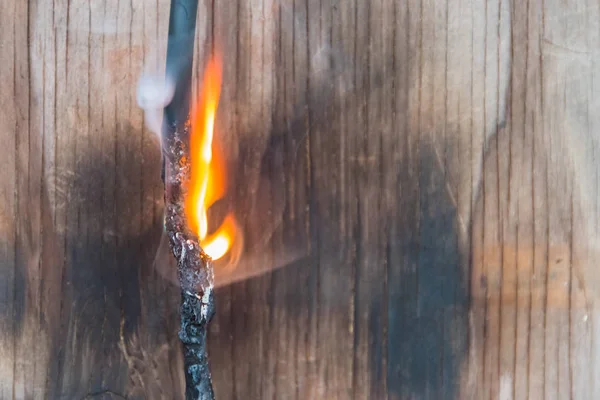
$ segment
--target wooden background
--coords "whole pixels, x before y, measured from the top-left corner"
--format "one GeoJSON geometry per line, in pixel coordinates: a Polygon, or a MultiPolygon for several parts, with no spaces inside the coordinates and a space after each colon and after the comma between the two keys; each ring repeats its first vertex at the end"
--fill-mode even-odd
{"type": "MultiPolygon", "coordinates": [[[[213,40],[222,47],[225,61],[224,85],[217,126],[233,165],[234,189],[231,198],[265,269],[294,254],[281,269],[219,288],[209,343],[217,399],[600,399],[599,229],[599,173],[600,5],[590,0],[259,0],[245,1],[201,0],[198,21],[198,55],[213,40]]],[[[182,399],[181,357],[177,339],[179,294],[156,262],[161,235],[162,192],[159,142],[146,128],[134,94],[143,67],[164,65],[169,1],[103,0],[6,1],[0,2],[0,270],[0,399],[182,399]]]]}

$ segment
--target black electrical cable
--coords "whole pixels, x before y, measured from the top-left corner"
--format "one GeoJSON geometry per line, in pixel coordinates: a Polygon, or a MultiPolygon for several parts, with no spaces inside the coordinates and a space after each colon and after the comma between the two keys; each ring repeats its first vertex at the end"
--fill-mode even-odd
{"type": "Polygon", "coordinates": [[[163,161],[162,177],[165,187],[165,227],[173,253],[177,261],[178,274],[181,287],[181,306],[180,310],[181,326],[179,337],[183,345],[186,391],[186,400],[214,400],[214,395],[208,361],[206,345],[207,327],[215,312],[213,291],[214,281],[211,259],[202,251],[196,234],[189,230],[184,211],[184,198],[189,156],[187,149],[192,76],[194,41],[198,0],[171,0],[166,67],[168,78],[175,86],[174,95],[171,102],[165,109],[163,127],[163,161]]]}

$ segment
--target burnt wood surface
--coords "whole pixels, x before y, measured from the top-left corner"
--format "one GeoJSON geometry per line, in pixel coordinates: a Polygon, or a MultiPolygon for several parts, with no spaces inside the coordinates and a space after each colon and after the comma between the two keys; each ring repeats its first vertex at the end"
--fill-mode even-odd
{"type": "MultiPolygon", "coordinates": [[[[212,44],[221,47],[225,72],[216,128],[229,162],[233,188],[229,198],[246,233],[246,246],[265,266],[285,264],[274,271],[215,289],[216,310],[207,338],[216,399],[600,399],[599,289],[598,163],[600,115],[597,111],[599,82],[600,7],[589,0],[492,0],[394,1],[277,0],[203,1],[199,3],[195,57],[201,61],[212,44]]],[[[135,97],[136,82],[145,67],[164,67],[170,0],[0,1],[0,272],[0,399],[184,399],[185,387],[179,329],[180,290],[157,264],[164,244],[160,147],[156,135],[145,128],[135,97]]]]}

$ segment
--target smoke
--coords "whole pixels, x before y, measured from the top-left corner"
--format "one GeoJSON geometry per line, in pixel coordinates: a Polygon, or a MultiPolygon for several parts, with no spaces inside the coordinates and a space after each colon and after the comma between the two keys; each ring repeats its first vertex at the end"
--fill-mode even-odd
{"type": "Polygon", "coordinates": [[[160,139],[161,134],[163,111],[173,98],[175,87],[173,79],[169,78],[165,75],[160,75],[153,73],[146,73],[141,76],[138,82],[136,94],[137,104],[144,112],[144,122],[147,128],[156,134],[160,139]]]}
{"type": "Polygon", "coordinates": [[[146,127],[160,138],[162,134],[162,121],[164,109],[172,100],[174,96],[177,77],[182,74],[190,59],[190,54],[187,53],[187,43],[192,36],[185,36],[178,39],[169,38],[169,63],[166,62],[167,52],[164,47],[165,43],[158,43],[145,55],[144,66],[137,82],[136,97],[137,105],[144,111],[144,122],[146,127]]]}

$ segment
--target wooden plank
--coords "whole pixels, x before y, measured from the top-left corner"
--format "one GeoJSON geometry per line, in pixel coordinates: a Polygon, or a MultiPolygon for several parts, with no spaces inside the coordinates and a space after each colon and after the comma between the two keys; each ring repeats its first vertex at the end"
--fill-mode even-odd
{"type": "MultiPolygon", "coordinates": [[[[15,67],[14,83],[15,87],[15,109],[18,115],[15,133],[20,136],[16,141],[15,151],[17,155],[17,168],[15,177],[16,189],[16,214],[17,218],[15,252],[15,266],[22,275],[22,279],[15,287],[15,298],[23,300],[14,302],[14,315],[16,319],[20,319],[14,334],[19,335],[14,342],[14,375],[13,396],[18,397],[32,396],[32,388],[24,383],[33,380],[34,371],[28,367],[33,356],[31,349],[35,334],[32,329],[32,321],[36,303],[34,295],[29,295],[28,291],[36,291],[29,284],[29,279],[35,279],[32,272],[37,266],[29,256],[35,229],[30,223],[31,209],[29,204],[30,176],[29,162],[31,161],[30,143],[31,139],[30,124],[30,102],[28,86],[30,60],[28,56],[28,23],[15,28],[15,43],[20,44],[15,47],[14,59],[15,67]]],[[[14,8],[14,15],[18,21],[28,21],[28,6],[21,5],[14,8]]]]}
{"type": "Polygon", "coordinates": [[[361,238],[356,240],[357,271],[355,276],[354,357],[353,380],[353,391],[355,398],[384,398],[387,394],[387,336],[388,286],[387,234],[391,225],[387,222],[387,212],[393,212],[392,199],[385,193],[393,188],[393,183],[387,177],[394,168],[398,155],[395,151],[399,139],[392,133],[393,102],[389,101],[393,95],[394,61],[393,33],[394,25],[393,2],[378,1],[369,3],[366,10],[358,9],[358,15],[364,15],[368,21],[362,25],[357,19],[357,45],[370,50],[364,52],[362,61],[357,60],[357,64],[362,66],[356,73],[364,83],[356,85],[356,93],[363,93],[359,106],[364,114],[361,124],[363,133],[356,138],[356,147],[349,154],[349,163],[352,167],[347,176],[349,181],[356,179],[356,188],[347,195],[356,198],[357,217],[354,230],[361,238]]]}
{"type": "MultiPolygon", "coordinates": [[[[598,62],[600,7],[591,1],[430,0],[351,2],[320,0],[200,2],[196,50],[198,78],[208,48],[216,44],[224,55],[224,84],[216,127],[229,167],[231,190],[224,202],[235,211],[245,233],[246,254],[237,268],[276,270],[217,289],[217,314],[210,328],[209,346],[216,394],[222,399],[405,399],[410,398],[525,399],[596,398],[600,391],[597,299],[600,293],[598,238],[598,62]]],[[[159,140],[145,125],[135,99],[135,83],[144,69],[163,74],[169,1],[67,1],[0,4],[0,59],[0,82],[0,130],[5,152],[0,160],[0,270],[0,398],[182,398],[181,354],[177,337],[179,292],[168,275],[172,258],[161,245],[162,189],[159,140]]]]}
{"type": "Polygon", "coordinates": [[[490,360],[482,366],[492,368],[476,386],[476,392],[491,398],[593,398],[596,393],[597,370],[595,358],[596,348],[593,319],[597,286],[589,267],[594,263],[595,228],[590,228],[596,212],[595,186],[596,163],[590,160],[595,148],[594,117],[588,112],[594,93],[588,86],[594,81],[595,50],[588,48],[598,33],[590,26],[598,7],[583,3],[527,2],[511,4],[513,56],[511,99],[507,129],[500,130],[484,162],[483,192],[474,215],[474,241],[480,231],[484,239],[474,245],[473,309],[482,314],[474,319],[485,321],[484,330],[477,332],[470,351],[490,360]]]}
{"type": "Polygon", "coordinates": [[[0,344],[1,359],[0,364],[3,378],[0,384],[0,397],[13,398],[15,378],[15,354],[14,347],[18,332],[18,327],[22,317],[16,314],[15,302],[21,302],[22,298],[16,297],[16,285],[23,282],[23,273],[16,263],[17,231],[17,178],[19,169],[17,148],[20,136],[19,131],[22,126],[22,116],[17,113],[18,91],[16,76],[22,60],[16,58],[16,47],[26,45],[17,34],[16,26],[24,21],[17,19],[16,4],[3,3],[0,7],[1,34],[0,39],[0,51],[3,59],[14,61],[5,63],[0,70],[0,77],[4,83],[0,98],[0,117],[2,140],[8,150],[6,156],[2,158],[1,211],[2,225],[1,266],[2,274],[5,278],[1,282],[2,321],[1,328],[2,340],[0,344]]]}

